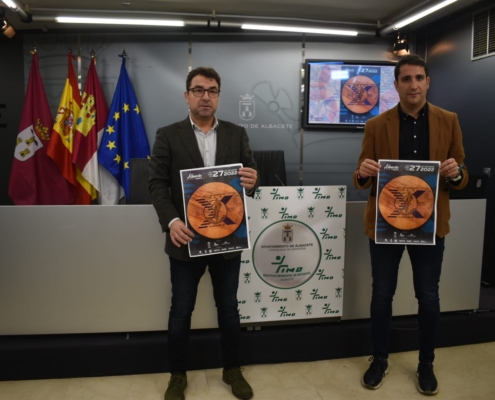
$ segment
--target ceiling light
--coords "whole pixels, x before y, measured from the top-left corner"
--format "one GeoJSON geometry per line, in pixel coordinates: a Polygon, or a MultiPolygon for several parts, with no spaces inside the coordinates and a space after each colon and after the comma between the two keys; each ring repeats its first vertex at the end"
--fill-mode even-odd
{"type": "Polygon", "coordinates": [[[14,11],[18,11],[19,7],[16,3],[11,0],[2,0],[8,7],[14,11]]]}
{"type": "Polygon", "coordinates": [[[310,33],[315,34],[339,35],[352,36],[357,36],[359,32],[353,31],[342,30],[328,29],[310,28],[298,27],[280,26],[262,25],[248,24],[244,24],[241,27],[242,29],[255,30],[275,31],[280,32],[310,33]]]}
{"type": "Polygon", "coordinates": [[[0,19],[0,29],[3,34],[9,38],[12,38],[15,34],[16,33],[14,28],[10,25],[5,17],[1,18],[0,19]]]}
{"type": "Polygon", "coordinates": [[[127,25],[154,26],[184,26],[184,22],[177,20],[159,20],[137,19],[123,19],[101,18],[90,18],[68,17],[56,17],[55,20],[60,23],[69,23],[92,24],[104,24],[127,25]]]}
{"type": "Polygon", "coordinates": [[[449,5],[453,3],[458,0],[447,0],[438,4],[412,16],[398,22],[393,25],[393,30],[397,30],[421,18],[449,5]]]}
{"type": "Polygon", "coordinates": [[[397,39],[398,40],[394,43],[393,52],[395,55],[400,57],[409,54],[410,52],[409,46],[406,38],[404,36],[401,40],[400,33],[401,32],[398,32],[397,39]]]}

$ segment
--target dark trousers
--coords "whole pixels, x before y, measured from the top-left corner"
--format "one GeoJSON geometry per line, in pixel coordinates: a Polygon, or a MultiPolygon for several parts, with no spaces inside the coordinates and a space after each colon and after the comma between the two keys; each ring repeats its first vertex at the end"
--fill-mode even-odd
{"type": "Polygon", "coordinates": [[[168,331],[168,350],[171,373],[186,373],[191,322],[191,316],[195,306],[198,284],[208,265],[212,283],[218,318],[218,323],[220,330],[224,369],[239,368],[238,354],[240,341],[240,319],[238,310],[237,293],[240,269],[240,256],[227,260],[221,255],[214,255],[205,257],[199,257],[190,262],[182,261],[170,257],[172,292],[172,302],[169,316],[168,331]]]}
{"type": "MultiPolygon", "coordinates": [[[[407,247],[412,266],[415,295],[418,301],[418,319],[420,348],[419,357],[420,362],[432,362],[435,356],[434,352],[438,334],[440,317],[439,284],[444,248],[444,238],[436,237],[436,245],[432,246],[420,245],[411,245],[407,247]]],[[[372,334],[374,349],[374,357],[388,359],[388,345],[392,314],[392,303],[397,284],[399,264],[406,245],[395,245],[377,244],[370,238],[370,250],[373,282],[371,308],[372,334]]]]}

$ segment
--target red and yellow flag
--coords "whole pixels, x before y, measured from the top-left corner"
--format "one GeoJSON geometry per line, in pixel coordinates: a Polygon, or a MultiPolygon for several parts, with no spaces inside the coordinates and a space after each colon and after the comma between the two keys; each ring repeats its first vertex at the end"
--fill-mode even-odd
{"type": "Polygon", "coordinates": [[[75,200],[73,204],[91,204],[92,195],[95,191],[91,184],[84,178],[79,169],[73,162],[73,157],[74,139],[76,122],[80,112],[81,106],[81,98],[75,73],[72,62],[73,56],[69,51],[68,58],[68,74],[53,127],[51,138],[48,146],[47,153],[56,163],[63,176],[70,182],[73,187],[75,200]]]}

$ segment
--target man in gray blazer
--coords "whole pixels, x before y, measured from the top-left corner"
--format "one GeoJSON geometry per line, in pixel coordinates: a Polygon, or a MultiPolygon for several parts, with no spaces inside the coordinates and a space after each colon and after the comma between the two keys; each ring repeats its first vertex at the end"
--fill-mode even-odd
{"type": "Polygon", "coordinates": [[[247,195],[252,195],[259,184],[256,166],[245,129],[231,123],[217,119],[215,115],[219,99],[221,80],[217,72],[211,68],[199,67],[189,73],[186,82],[185,100],[189,107],[189,116],[183,121],[158,129],[150,162],[149,192],[163,231],[166,232],[165,252],[169,255],[172,289],[172,303],[169,316],[168,333],[168,351],[171,376],[164,400],[185,400],[184,392],[187,386],[186,372],[191,319],[195,304],[198,284],[208,265],[212,282],[221,337],[223,365],[223,381],[232,386],[232,392],[238,399],[250,399],[253,395],[252,389],[243,377],[238,358],[240,338],[240,320],[238,311],[237,294],[241,259],[240,252],[235,252],[190,258],[187,245],[192,239],[193,233],[186,227],[180,175],[180,170],[236,163],[242,163],[243,167],[238,170],[247,195]]]}

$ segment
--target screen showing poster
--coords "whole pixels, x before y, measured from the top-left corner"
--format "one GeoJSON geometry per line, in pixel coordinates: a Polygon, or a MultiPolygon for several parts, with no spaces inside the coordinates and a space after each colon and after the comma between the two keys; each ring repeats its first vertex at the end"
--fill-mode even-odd
{"type": "Polygon", "coordinates": [[[250,249],[250,239],[249,241],[245,195],[238,172],[243,164],[226,165],[185,170],[181,170],[181,178],[183,193],[184,207],[186,218],[186,225],[194,234],[193,240],[188,244],[190,257],[194,257],[250,249]]]}
{"type": "Polygon", "coordinates": [[[437,200],[440,162],[434,161],[380,160],[381,169],[378,175],[376,224],[375,242],[383,244],[435,245],[436,226],[437,200]]]}

